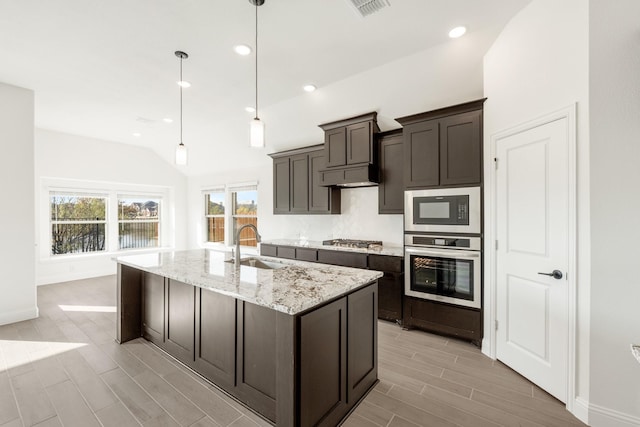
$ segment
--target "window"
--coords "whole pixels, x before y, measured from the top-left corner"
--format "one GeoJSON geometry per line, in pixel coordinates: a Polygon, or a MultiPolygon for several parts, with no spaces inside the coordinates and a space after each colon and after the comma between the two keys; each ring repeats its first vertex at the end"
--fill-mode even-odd
{"type": "Polygon", "coordinates": [[[105,251],[106,237],[107,200],[106,196],[98,196],[86,194],[59,193],[53,192],[50,195],[51,255],[73,254],[105,251]]]}
{"type": "Polygon", "coordinates": [[[225,243],[225,229],[224,225],[225,221],[225,208],[224,206],[225,194],[224,190],[205,192],[205,215],[207,223],[207,242],[225,243]]]}
{"type": "MultiPolygon", "coordinates": [[[[237,232],[243,225],[252,224],[257,227],[257,185],[238,185],[204,191],[206,231],[206,242],[227,244],[231,245],[235,244],[235,237],[237,232]],[[230,210],[224,207],[230,205],[230,210]]],[[[240,237],[240,244],[244,246],[257,246],[254,230],[244,229],[240,237]]]]}
{"type": "Polygon", "coordinates": [[[159,247],[160,203],[160,199],[151,197],[118,196],[118,249],[146,248],[155,247],[159,247]]]}
{"type": "MultiPolygon", "coordinates": [[[[238,229],[247,224],[251,224],[257,227],[257,189],[243,189],[232,191],[233,219],[233,239],[232,243],[235,244],[235,239],[238,229]]],[[[244,229],[240,235],[240,245],[257,247],[256,233],[251,229],[244,229]]]]}

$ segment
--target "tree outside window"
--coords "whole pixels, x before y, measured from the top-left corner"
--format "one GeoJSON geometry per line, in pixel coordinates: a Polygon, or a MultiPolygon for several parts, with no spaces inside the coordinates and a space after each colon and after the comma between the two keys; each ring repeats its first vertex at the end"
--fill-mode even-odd
{"type": "Polygon", "coordinates": [[[51,192],[50,196],[51,226],[51,255],[58,255],[106,251],[106,215],[107,211],[106,196],[96,196],[77,194],[68,194],[51,192]]]}

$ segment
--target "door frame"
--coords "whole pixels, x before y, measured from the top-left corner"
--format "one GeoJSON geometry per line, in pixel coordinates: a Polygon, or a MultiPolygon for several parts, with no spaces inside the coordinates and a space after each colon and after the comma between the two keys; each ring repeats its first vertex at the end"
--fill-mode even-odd
{"type": "Polygon", "coordinates": [[[576,395],[577,337],[577,290],[576,286],[577,268],[577,207],[576,203],[577,185],[577,175],[576,102],[567,106],[540,117],[519,124],[491,135],[490,139],[489,156],[485,156],[485,189],[484,200],[485,212],[484,269],[484,335],[482,346],[483,353],[495,360],[497,345],[496,323],[497,319],[497,260],[495,243],[497,236],[497,193],[496,148],[498,141],[533,128],[562,119],[567,119],[568,157],[568,244],[568,269],[567,273],[568,289],[568,305],[567,392],[566,410],[574,413],[576,395]]]}

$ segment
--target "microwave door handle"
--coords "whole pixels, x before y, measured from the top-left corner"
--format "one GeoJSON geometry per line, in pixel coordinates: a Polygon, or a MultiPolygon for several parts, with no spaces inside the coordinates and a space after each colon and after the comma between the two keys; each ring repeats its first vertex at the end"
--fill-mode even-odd
{"type": "Polygon", "coordinates": [[[452,258],[459,258],[463,257],[468,258],[480,258],[480,252],[461,251],[455,250],[447,251],[427,250],[419,249],[405,248],[405,252],[412,254],[420,255],[425,256],[440,256],[452,258]]]}

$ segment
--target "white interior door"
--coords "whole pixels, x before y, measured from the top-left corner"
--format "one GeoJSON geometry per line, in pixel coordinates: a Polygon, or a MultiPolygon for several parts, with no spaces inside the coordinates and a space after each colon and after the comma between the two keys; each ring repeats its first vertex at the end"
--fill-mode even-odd
{"type": "Polygon", "coordinates": [[[497,168],[496,175],[496,221],[497,241],[496,272],[497,358],[563,402],[567,400],[568,334],[568,317],[569,309],[567,271],[569,264],[569,154],[568,118],[562,118],[529,129],[496,141],[497,168]],[[555,277],[541,273],[550,274],[555,271],[555,277]]]}

